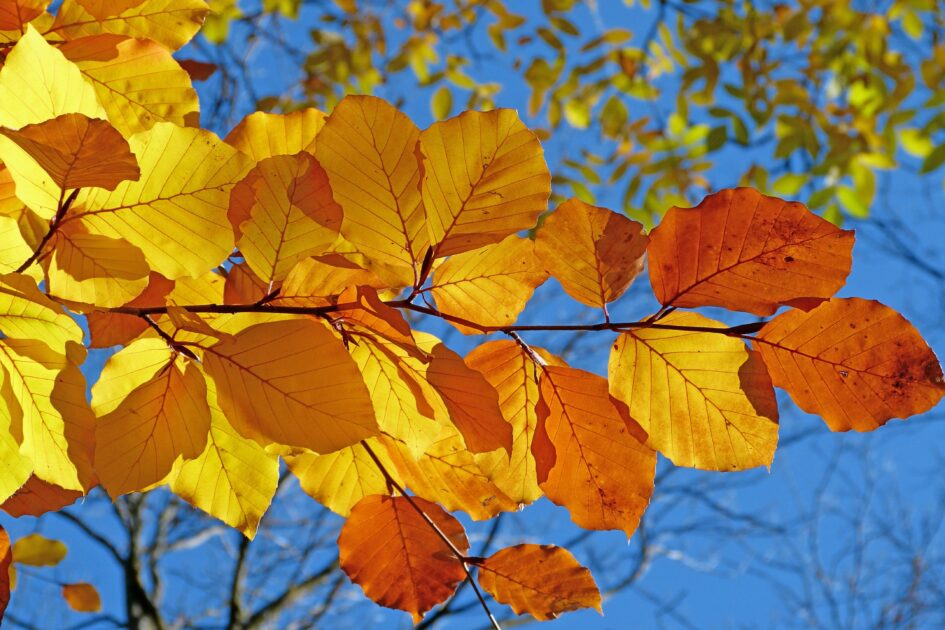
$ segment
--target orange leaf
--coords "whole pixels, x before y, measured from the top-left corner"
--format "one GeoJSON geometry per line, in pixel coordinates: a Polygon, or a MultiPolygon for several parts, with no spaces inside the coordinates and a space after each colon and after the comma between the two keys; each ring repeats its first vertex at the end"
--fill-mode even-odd
{"type": "Polygon", "coordinates": [[[642,269],[647,240],[642,225],[610,210],[590,205],[575,198],[562,203],[544,222],[538,232],[536,240],[536,252],[552,275],[560,282],[567,293],[580,302],[595,307],[602,307],[621,296],[642,269]]]}
{"type": "Polygon", "coordinates": [[[420,346],[432,356],[426,372],[427,381],[438,391],[449,410],[452,421],[462,435],[469,450],[478,453],[491,451],[501,448],[510,453],[512,449],[512,427],[502,415],[498,405],[498,394],[481,373],[470,368],[460,356],[431,337],[425,337],[426,341],[420,346]]]}
{"type": "Polygon", "coordinates": [[[462,525],[439,506],[418,497],[396,497],[369,495],[355,505],[338,538],[340,566],[354,583],[362,587],[366,596],[381,605],[410,612],[418,623],[424,613],[451,596],[459,582],[465,578],[463,566],[450,549],[410,503],[411,500],[435,523],[461,553],[467,553],[468,543],[462,525]]]}
{"type": "Polygon", "coordinates": [[[0,4],[0,31],[23,31],[26,24],[40,15],[44,12],[50,0],[6,0],[0,4]]]}
{"type": "Polygon", "coordinates": [[[278,155],[294,155],[303,151],[314,156],[316,136],[325,124],[325,114],[318,110],[310,108],[286,114],[275,114],[263,112],[256,112],[247,116],[226,136],[225,141],[257,161],[278,155]]]}
{"type": "Polygon", "coordinates": [[[853,232],[842,230],[812,213],[802,204],[765,196],[753,189],[739,188],[725,190],[707,197],[695,208],[670,208],[658,227],[651,232],[648,250],[650,279],[657,298],[662,304],[683,307],[716,306],[763,315],[772,314],[778,306],[799,298],[829,298],[844,284],[852,263],[853,232]]]}
{"type": "Polygon", "coordinates": [[[586,608],[594,608],[602,613],[600,592],[589,570],[579,564],[566,549],[549,545],[521,544],[500,550],[477,565],[479,569],[478,578],[480,585],[501,603],[509,605],[517,615],[527,613],[542,621],[554,619],[561,613],[586,608]]]}
{"type": "MultiPolygon", "coordinates": [[[[123,345],[133,340],[149,328],[148,323],[143,319],[136,316],[102,311],[91,311],[87,316],[90,335],[89,348],[102,348],[118,345],[123,345]]],[[[151,272],[147,288],[136,298],[126,305],[131,307],[164,306],[168,295],[174,288],[174,282],[155,272],[151,272]]]]}
{"type": "MultiPolygon", "coordinates": [[[[609,364],[610,392],[629,406],[631,416],[649,433],[648,445],[662,453],[678,466],[687,466],[710,470],[732,471],[770,465],[777,445],[778,431],[776,398],[767,372],[757,353],[749,350],[741,340],[720,334],[643,327],[622,334],[614,345],[609,364]]],[[[659,324],[724,329],[724,324],[692,312],[677,312],[659,320],[659,324]]]]}
{"type": "Polygon", "coordinates": [[[905,418],[932,409],[945,394],[942,369],[935,355],[913,326],[897,312],[875,301],[853,298],[847,299],[833,298],[810,312],[790,310],[769,321],[756,337],[754,344],[768,367],[774,384],[788,391],[795,403],[805,411],[822,416],[832,431],[871,431],[892,418],[905,418]]]}
{"type": "Polygon", "coordinates": [[[318,137],[315,155],[327,173],[334,199],[345,209],[341,232],[368,260],[400,268],[399,275],[406,284],[414,282],[429,242],[419,188],[420,174],[414,151],[420,131],[412,121],[387,102],[373,96],[346,96],[334,109],[318,137]]]}
{"type": "Polygon", "coordinates": [[[0,132],[19,146],[43,168],[61,189],[96,187],[112,190],[121,182],[127,180],[137,181],[141,175],[135,157],[131,152],[128,143],[112,125],[104,120],[92,119],[82,114],[70,113],[39,123],[25,126],[16,131],[0,128],[0,132]]]}
{"type": "Polygon", "coordinates": [[[0,509],[14,517],[27,516],[40,516],[45,513],[58,510],[75,502],[83,493],[79,491],[64,489],[32,475],[20,489],[13,495],[0,505],[0,509]]]}
{"type": "Polygon", "coordinates": [[[97,590],[90,584],[82,582],[82,583],[63,584],[62,589],[62,595],[71,609],[80,612],[97,612],[101,610],[101,601],[97,590]]]}
{"type": "Polygon", "coordinates": [[[192,59],[181,59],[177,61],[183,69],[188,73],[192,81],[204,81],[208,79],[215,73],[218,68],[216,64],[204,62],[192,59]]]}
{"type": "MultiPolygon", "coordinates": [[[[476,455],[476,460],[483,472],[492,477],[493,481],[513,500],[522,504],[532,503],[543,494],[538,485],[535,461],[531,451],[531,445],[537,423],[538,377],[541,369],[515,342],[508,340],[486,342],[477,347],[466,356],[466,363],[472,368],[480,372],[497,391],[502,415],[511,424],[513,432],[513,449],[508,457],[504,451],[476,455]]],[[[533,350],[548,364],[561,366],[565,365],[562,360],[540,348],[532,346],[533,350]]]]}
{"type": "Polygon", "coordinates": [[[588,372],[568,367],[547,366],[542,371],[539,382],[540,399],[537,405],[538,422],[531,449],[536,461],[539,484],[551,501],[568,509],[574,522],[585,529],[622,529],[629,537],[633,534],[648,503],[654,487],[656,453],[646,445],[647,434],[629,415],[626,405],[608,396],[606,379],[588,372]]]}
{"type": "Polygon", "coordinates": [[[11,544],[9,536],[4,528],[0,525],[0,621],[2,619],[10,599],[10,580],[9,573],[12,561],[11,544]]]}
{"type": "Polygon", "coordinates": [[[551,179],[538,138],[521,122],[515,110],[499,109],[486,112],[469,111],[447,120],[435,123],[421,133],[419,148],[423,166],[422,197],[426,210],[430,236],[438,257],[464,252],[503,240],[508,235],[533,227],[539,215],[545,210],[550,193],[551,179]]]}
{"type": "MultiPolygon", "coordinates": [[[[250,304],[255,303],[267,295],[268,285],[259,278],[244,261],[233,265],[227,270],[224,287],[224,304],[250,304]]],[[[274,283],[275,288],[279,283],[274,283]]]]}
{"type": "Polygon", "coordinates": [[[384,303],[378,295],[376,290],[368,286],[351,286],[338,297],[338,305],[357,305],[359,308],[346,308],[333,315],[334,321],[346,324],[353,324],[377,335],[397,345],[416,358],[425,361],[429,358],[417,345],[410,328],[400,311],[384,303]]]}
{"type": "Polygon", "coordinates": [[[339,295],[349,286],[369,286],[375,288],[384,288],[388,286],[371,272],[358,266],[339,255],[330,254],[306,259],[297,264],[291,271],[282,285],[279,294],[272,303],[284,305],[309,306],[323,306],[329,303],[328,298],[339,295]]]}

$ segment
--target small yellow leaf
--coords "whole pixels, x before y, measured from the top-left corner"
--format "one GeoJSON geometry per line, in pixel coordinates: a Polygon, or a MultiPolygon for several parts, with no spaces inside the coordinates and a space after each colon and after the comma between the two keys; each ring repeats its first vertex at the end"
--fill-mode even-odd
{"type": "Polygon", "coordinates": [[[62,587],[62,595],[71,609],[80,612],[97,612],[101,610],[101,601],[98,592],[94,586],[83,582],[79,583],[64,584],[62,587]]]}
{"type": "Polygon", "coordinates": [[[16,272],[0,276],[0,329],[8,338],[41,340],[60,353],[64,352],[65,344],[70,341],[81,343],[83,335],[81,330],[72,318],[62,311],[62,307],[50,300],[39,291],[34,280],[16,272]]]}
{"type": "Polygon", "coordinates": [[[33,566],[56,566],[66,557],[68,550],[65,544],[60,541],[47,538],[39,534],[34,533],[23,537],[15,541],[12,549],[13,561],[18,564],[33,566]]]}
{"type": "Polygon", "coordinates": [[[286,114],[275,114],[263,112],[255,112],[247,116],[226,136],[225,141],[258,162],[277,155],[293,155],[304,151],[314,156],[317,135],[325,123],[325,114],[317,109],[309,108],[286,114]]]}

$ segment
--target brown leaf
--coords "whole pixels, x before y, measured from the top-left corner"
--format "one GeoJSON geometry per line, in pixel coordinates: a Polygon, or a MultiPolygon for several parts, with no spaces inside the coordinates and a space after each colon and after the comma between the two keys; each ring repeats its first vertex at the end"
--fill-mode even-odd
{"type": "Polygon", "coordinates": [[[579,564],[567,549],[549,545],[522,544],[500,550],[479,564],[478,580],[483,589],[490,593],[499,602],[510,606],[516,614],[530,614],[540,621],[555,619],[560,613],[586,608],[594,608],[602,613],[600,592],[589,570],[579,564]]]}
{"type": "Polygon", "coordinates": [[[822,416],[833,431],[871,431],[893,418],[906,418],[934,407],[945,394],[942,369],[935,355],[913,326],[897,312],[875,301],[856,298],[834,298],[808,312],[790,310],[769,321],[757,335],[754,344],[768,367],[773,383],[787,391],[802,410],[822,416]]]}
{"type": "Polygon", "coordinates": [[[101,601],[97,590],[90,584],[82,582],[80,583],[64,584],[62,587],[62,595],[71,609],[80,612],[97,612],[101,610],[101,601]]]}
{"type": "Polygon", "coordinates": [[[427,515],[464,555],[469,548],[462,524],[438,506],[418,497],[409,498],[369,495],[356,504],[341,530],[338,540],[340,566],[354,583],[362,587],[366,596],[381,605],[410,612],[418,623],[426,611],[449,598],[465,575],[463,566],[445,543],[410,503],[410,500],[427,515]]]}
{"type": "Polygon", "coordinates": [[[216,64],[204,62],[192,59],[181,59],[177,61],[183,69],[188,73],[192,81],[204,81],[208,79],[215,73],[218,68],[216,64]]]}
{"type": "Polygon", "coordinates": [[[14,517],[27,516],[40,516],[45,513],[58,510],[75,502],[83,493],[79,491],[64,489],[32,475],[20,489],[13,495],[0,505],[0,509],[14,517]]]}
{"type": "Polygon", "coordinates": [[[657,298],[662,304],[683,307],[716,306],[769,316],[781,305],[798,298],[829,298],[844,285],[852,263],[853,232],[842,230],[812,213],[802,204],[765,196],[752,188],[736,188],[709,195],[695,208],[670,208],[658,227],[651,232],[648,250],[650,279],[657,298]]]}

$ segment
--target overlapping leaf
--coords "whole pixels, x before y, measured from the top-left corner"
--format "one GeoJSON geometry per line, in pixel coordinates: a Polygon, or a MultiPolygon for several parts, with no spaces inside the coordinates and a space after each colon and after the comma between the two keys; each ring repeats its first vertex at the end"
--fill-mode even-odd
{"type": "MultiPolygon", "coordinates": [[[[713,470],[739,470],[770,465],[777,445],[778,427],[777,405],[770,379],[760,356],[738,339],[717,333],[644,327],[622,334],[613,348],[609,368],[610,392],[629,406],[630,414],[649,434],[648,444],[662,453],[677,465],[713,470]]],[[[723,324],[695,313],[674,313],[660,320],[660,325],[723,330],[723,324]]]]}
{"type": "Polygon", "coordinates": [[[294,155],[303,151],[315,156],[315,141],[317,135],[325,123],[325,114],[315,109],[309,108],[286,114],[275,114],[263,112],[255,112],[247,116],[226,136],[225,141],[238,149],[258,162],[277,155],[294,155]]]}
{"type": "Polygon", "coordinates": [[[207,4],[201,0],[65,0],[56,15],[52,30],[70,39],[105,33],[109,33],[153,40],[172,50],[182,47],[196,34],[210,10],[207,4]]]}
{"type": "Polygon", "coordinates": [[[810,311],[790,310],[769,321],[758,334],[753,344],[767,366],[774,384],[788,391],[794,401],[805,411],[820,415],[833,431],[870,431],[884,424],[891,418],[904,418],[930,410],[945,396],[942,368],[935,355],[912,325],[898,313],[878,302],[856,298],[843,299],[833,298],[810,311]]]}
{"type": "Polygon", "coordinates": [[[575,198],[564,202],[544,221],[536,239],[536,252],[550,273],[560,282],[567,293],[582,303],[599,308],[618,298],[643,268],[643,256],[648,242],[642,225],[610,210],[590,205],[575,198]]]}
{"type": "Polygon", "coordinates": [[[51,511],[55,511],[72,504],[83,495],[83,491],[66,490],[54,484],[49,484],[33,474],[13,495],[4,501],[0,507],[6,513],[14,517],[27,516],[39,516],[51,511]]]}
{"type": "Polygon", "coordinates": [[[478,564],[478,579],[481,586],[501,603],[509,605],[516,614],[530,614],[540,621],[555,619],[560,613],[586,608],[594,608],[601,612],[601,595],[589,570],[580,565],[566,549],[548,545],[522,544],[500,550],[478,564]]]}
{"type": "Polygon", "coordinates": [[[539,485],[551,501],[567,508],[574,522],[587,529],[621,529],[630,537],[635,530],[653,492],[656,459],[655,452],[645,445],[647,435],[629,415],[625,405],[608,396],[606,379],[581,370],[567,367],[548,366],[543,369],[539,382],[538,422],[531,449],[536,462],[539,485]]]}
{"type": "Polygon", "coordinates": [[[340,566],[352,581],[361,586],[367,596],[380,605],[410,612],[417,623],[425,612],[448,598],[465,575],[462,564],[413,506],[411,501],[430,518],[462,554],[468,550],[468,543],[462,525],[440,507],[418,497],[411,498],[371,495],[361,500],[353,509],[338,538],[340,566]]]}
{"type": "Polygon", "coordinates": [[[550,193],[550,177],[540,144],[532,132],[525,127],[514,110],[500,109],[487,112],[466,112],[448,120],[435,123],[420,134],[419,150],[422,157],[422,202],[425,208],[430,241],[435,247],[437,256],[456,254],[501,241],[509,235],[534,226],[539,215],[545,210],[550,193]]]}
{"type": "Polygon", "coordinates": [[[853,232],[842,230],[810,212],[801,204],[763,195],[753,188],[728,189],[708,196],[695,208],[671,208],[651,234],[648,250],[650,279],[657,298],[663,304],[683,307],[718,306],[768,316],[780,305],[804,298],[829,298],[844,284],[852,263],[853,232]]]}

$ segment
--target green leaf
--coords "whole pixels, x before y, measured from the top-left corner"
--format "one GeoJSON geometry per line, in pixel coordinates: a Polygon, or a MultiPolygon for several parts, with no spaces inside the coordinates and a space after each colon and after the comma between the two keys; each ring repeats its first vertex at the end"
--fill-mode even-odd
{"type": "Polygon", "coordinates": [[[925,159],[921,168],[920,173],[924,174],[935,170],[945,162],[945,144],[941,144],[934,149],[925,159]]]}

